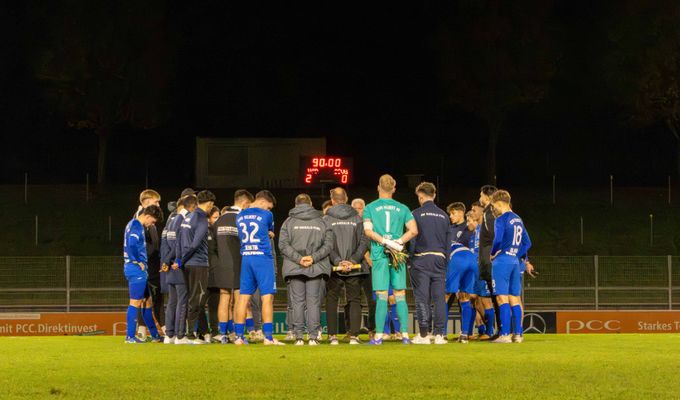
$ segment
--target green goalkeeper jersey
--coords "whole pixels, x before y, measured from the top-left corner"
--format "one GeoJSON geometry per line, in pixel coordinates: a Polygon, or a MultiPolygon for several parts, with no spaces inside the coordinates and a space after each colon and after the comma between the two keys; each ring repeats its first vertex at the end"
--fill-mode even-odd
{"type": "MultiPolygon", "coordinates": [[[[380,198],[370,203],[365,208],[363,217],[365,221],[370,220],[373,226],[373,231],[385,238],[394,240],[398,239],[403,235],[405,224],[414,218],[408,207],[401,203],[393,199],[380,198]]],[[[375,260],[388,257],[384,253],[384,248],[378,243],[371,241],[371,258],[375,260]]]]}

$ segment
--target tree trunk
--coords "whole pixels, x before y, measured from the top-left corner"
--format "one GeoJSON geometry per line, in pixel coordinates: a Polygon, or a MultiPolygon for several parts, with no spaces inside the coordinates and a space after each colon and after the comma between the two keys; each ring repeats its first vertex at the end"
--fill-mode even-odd
{"type": "Polygon", "coordinates": [[[678,131],[674,121],[670,119],[666,119],[666,123],[669,129],[675,138],[676,140],[676,176],[680,178],[680,135],[678,131]]]}
{"type": "Polygon", "coordinates": [[[487,154],[487,183],[490,184],[496,185],[497,169],[497,148],[498,142],[502,128],[502,118],[490,118],[488,122],[489,124],[489,134],[487,154]]]}
{"type": "Polygon", "coordinates": [[[97,183],[101,185],[105,184],[106,180],[106,172],[107,156],[108,142],[110,131],[110,127],[100,127],[96,129],[96,133],[98,137],[98,150],[97,173],[97,183]]]}

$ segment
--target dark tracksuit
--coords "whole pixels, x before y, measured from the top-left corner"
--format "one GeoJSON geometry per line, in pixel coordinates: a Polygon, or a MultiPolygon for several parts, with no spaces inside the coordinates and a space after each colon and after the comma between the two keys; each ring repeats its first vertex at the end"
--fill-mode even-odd
{"type": "MultiPolygon", "coordinates": [[[[356,210],[347,204],[338,204],[329,209],[324,219],[334,234],[334,245],[329,257],[332,265],[337,266],[342,261],[348,261],[354,264],[360,264],[369,244],[368,239],[364,234],[363,223],[356,210]]],[[[346,298],[349,309],[349,332],[351,336],[358,336],[361,325],[361,277],[368,274],[368,268],[362,265],[362,269],[348,273],[338,272],[332,272],[327,285],[326,305],[328,328],[328,335],[338,335],[338,301],[342,286],[345,287],[346,298]]]]}
{"type": "Polygon", "coordinates": [[[493,207],[490,205],[485,208],[483,215],[483,220],[481,226],[479,238],[479,261],[480,279],[487,281],[488,287],[492,289],[491,274],[491,249],[494,239],[494,231],[495,217],[493,213],[493,207]]]}
{"type": "Polygon", "coordinates": [[[187,284],[189,293],[187,321],[189,329],[188,339],[195,339],[194,332],[200,313],[204,312],[208,297],[209,260],[208,247],[208,215],[199,207],[193,212],[188,214],[181,225],[180,235],[178,243],[181,250],[180,265],[184,267],[184,277],[187,284]]]}
{"type": "Polygon", "coordinates": [[[218,257],[216,239],[216,225],[209,226],[208,233],[209,272],[208,285],[208,298],[207,302],[208,312],[208,317],[203,310],[199,315],[199,327],[198,332],[207,333],[214,335],[218,335],[218,310],[220,295],[220,291],[215,284],[215,269],[218,263],[218,257]]]}
{"type": "Polygon", "coordinates": [[[188,293],[183,274],[181,269],[173,270],[170,266],[178,260],[179,256],[177,253],[178,247],[178,236],[180,232],[180,227],[187,213],[185,210],[181,212],[167,222],[164,238],[162,242],[162,261],[170,267],[168,271],[163,273],[165,282],[168,289],[168,301],[165,313],[166,329],[166,335],[170,337],[177,336],[180,340],[185,336],[186,330],[186,318],[188,293]]]}
{"type": "Polygon", "coordinates": [[[413,253],[410,272],[417,310],[417,316],[421,336],[426,336],[429,330],[431,309],[430,304],[434,302],[434,334],[443,334],[446,322],[445,286],[448,248],[447,235],[450,224],[448,215],[431,201],[427,201],[419,208],[412,212],[418,228],[418,234],[414,240],[413,253]]]}
{"type": "MultiPolygon", "coordinates": [[[[479,257],[478,262],[480,279],[487,281],[487,286],[491,291],[493,287],[492,276],[491,249],[495,236],[495,217],[492,206],[488,205],[484,210],[483,215],[483,220],[481,226],[479,238],[479,257]]],[[[492,290],[492,296],[496,319],[497,326],[500,326],[500,310],[495,296],[492,290]]]]}

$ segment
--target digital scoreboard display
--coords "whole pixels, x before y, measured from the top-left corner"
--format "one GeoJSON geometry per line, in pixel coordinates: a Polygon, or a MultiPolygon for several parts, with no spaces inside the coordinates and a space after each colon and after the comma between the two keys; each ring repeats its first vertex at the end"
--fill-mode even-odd
{"type": "Polygon", "coordinates": [[[300,162],[301,168],[302,182],[304,186],[314,185],[324,183],[332,183],[342,185],[350,184],[352,180],[353,166],[353,158],[333,156],[316,156],[314,157],[302,157],[300,162]]]}

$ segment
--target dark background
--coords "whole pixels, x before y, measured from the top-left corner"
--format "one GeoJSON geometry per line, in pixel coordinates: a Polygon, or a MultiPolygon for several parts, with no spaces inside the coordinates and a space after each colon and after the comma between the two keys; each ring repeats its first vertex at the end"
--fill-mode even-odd
{"type": "MultiPolygon", "coordinates": [[[[149,33],[163,33],[139,52],[153,62],[144,79],[162,76],[160,98],[166,106],[163,116],[150,124],[125,120],[113,122],[108,138],[107,183],[142,183],[147,167],[152,185],[189,185],[193,180],[195,136],[236,137],[327,137],[328,153],[354,157],[357,184],[372,184],[380,173],[441,175],[443,185],[479,185],[488,180],[488,123],[462,100],[452,101],[441,75],[441,55],[449,50],[436,39],[443,26],[451,29],[454,40],[470,33],[459,31],[466,12],[501,13],[516,28],[526,19],[540,23],[536,35],[548,41],[555,70],[545,86],[545,95],[538,100],[519,104],[507,111],[498,145],[497,174],[502,185],[548,185],[550,175],[557,174],[562,184],[607,185],[611,173],[620,185],[663,186],[668,175],[676,176],[676,141],[660,118],[632,124],[630,102],[621,102],[620,89],[625,89],[625,79],[612,86],[606,61],[614,49],[620,23],[641,18],[634,9],[645,2],[597,2],[565,1],[543,2],[542,11],[534,16],[536,2],[453,2],[445,9],[428,2],[401,7],[346,3],[295,8],[262,4],[247,8],[221,1],[187,2],[151,2],[149,8],[140,10],[129,1],[108,5],[86,1],[26,2],[3,6],[1,14],[0,119],[4,151],[0,161],[0,183],[23,183],[23,172],[29,172],[33,183],[81,183],[88,172],[94,181],[97,171],[98,137],[94,128],[76,129],[70,121],[83,117],[54,99],[54,82],[37,76],[47,51],[57,55],[60,43],[79,39],[86,49],[100,42],[98,28],[112,21],[121,21],[109,42],[121,41],[124,51],[146,41],[149,33]],[[156,15],[162,22],[147,27],[136,20],[145,14],[156,15]],[[115,36],[128,25],[141,26],[139,34],[115,36]],[[158,42],[165,48],[165,58],[154,58],[158,42]],[[627,14],[620,11],[629,5],[634,10],[627,14]]],[[[62,71],[77,70],[69,64],[78,58],[61,54],[62,71]]],[[[480,25],[479,35],[484,35],[489,26],[480,25]]]]}

